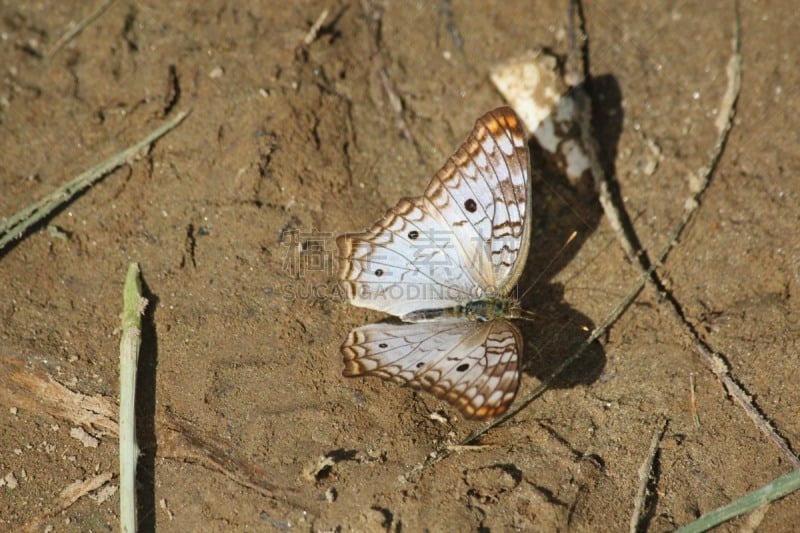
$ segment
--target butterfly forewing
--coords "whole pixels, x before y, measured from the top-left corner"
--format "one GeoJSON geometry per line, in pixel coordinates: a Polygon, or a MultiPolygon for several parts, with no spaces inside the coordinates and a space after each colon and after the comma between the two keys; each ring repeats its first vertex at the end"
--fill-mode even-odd
{"type": "Polygon", "coordinates": [[[462,245],[465,263],[480,273],[474,277],[484,279],[482,289],[494,296],[506,296],[518,279],[527,256],[528,233],[530,225],[530,201],[529,158],[524,131],[517,117],[510,108],[500,108],[486,114],[478,120],[472,133],[434,178],[425,193],[425,197],[431,200],[441,218],[454,234],[454,241],[462,245]]]}
{"type": "Polygon", "coordinates": [[[457,247],[453,245],[450,232],[438,217],[431,216],[425,209],[429,202],[420,197],[402,200],[367,232],[341,236],[337,240],[342,257],[340,277],[350,300],[355,305],[378,310],[398,316],[423,308],[447,308],[475,298],[474,289],[477,283],[463,263],[457,247]]]}
{"type": "Polygon", "coordinates": [[[519,381],[518,360],[522,342],[517,327],[505,320],[495,320],[488,322],[454,321],[412,324],[373,324],[353,329],[342,347],[345,364],[344,376],[376,376],[431,393],[453,405],[468,419],[483,419],[497,416],[505,412],[515,397],[519,381]]]}
{"type": "Polygon", "coordinates": [[[435,176],[422,197],[401,200],[366,232],[344,235],[337,240],[341,256],[340,276],[352,304],[402,316],[412,311],[456,306],[486,296],[506,296],[518,279],[527,256],[527,245],[530,223],[530,200],[529,159],[523,127],[512,109],[505,107],[487,113],[477,121],[472,133],[435,176]]]}

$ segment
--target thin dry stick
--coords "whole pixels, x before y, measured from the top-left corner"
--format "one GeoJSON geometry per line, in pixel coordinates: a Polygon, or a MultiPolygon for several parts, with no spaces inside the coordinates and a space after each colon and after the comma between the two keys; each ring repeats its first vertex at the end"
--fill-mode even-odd
{"type": "MultiPolygon", "coordinates": [[[[735,104],[739,94],[741,61],[738,11],[737,7],[735,33],[733,41],[734,52],[728,66],[729,83],[723,98],[721,111],[716,123],[720,131],[710,160],[693,183],[693,196],[686,202],[683,216],[673,230],[667,243],[650,266],[646,268],[636,284],[574,353],[532,391],[515,402],[514,406],[502,416],[467,436],[460,444],[467,445],[490,430],[514,416],[548,388],[551,382],[584,353],[586,349],[616,321],[638,295],[648,281],[661,285],[655,273],[675,245],[699,205],[699,200],[707,186],[720,158],[731,128],[735,104]]],[[[583,111],[581,128],[585,139],[585,146],[589,147],[593,172],[598,171],[594,179],[608,180],[597,158],[596,141],[592,135],[590,116],[587,112],[588,100],[580,106],[583,111]]],[[[639,256],[630,239],[622,229],[621,212],[614,206],[613,210],[605,212],[607,217],[617,220],[620,230],[614,230],[628,256],[639,256]]],[[[430,455],[426,462],[413,468],[407,473],[407,477],[414,476],[423,470],[447,457],[449,453],[446,449],[441,448],[430,455]]],[[[580,70],[573,63],[572,76],[579,80],[583,80],[580,70]]],[[[599,193],[608,194],[609,186],[595,185],[599,193]]],[[[605,202],[601,201],[601,206],[614,205],[609,195],[605,202]]],[[[576,3],[570,2],[571,11],[577,9],[576,3]]],[[[770,430],[767,434],[781,439],[770,430]]],[[[790,453],[790,460],[798,458],[790,453]]],[[[641,266],[641,261],[633,261],[641,266]]]]}
{"type": "Polygon", "coordinates": [[[20,531],[35,533],[33,532],[47,531],[47,522],[54,517],[66,510],[81,498],[98,489],[110,481],[113,477],[112,472],[105,472],[90,477],[83,480],[78,480],[65,487],[61,492],[55,502],[55,509],[51,509],[47,510],[34,519],[22,526],[20,531]]]}
{"type": "MultiPolygon", "coordinates": [[[[684,202],[684,212],[680,221],[674,228],[667,245],[667,255],[677,243],[682,233],[690,220],[699,207],[701,198],[708,186],[712,175],[720,160],[731,130],[735,113],[735,107],[740,90],[741,80],[741,64],[739,22],[737,7],[734,38],[732,42],[733,52],[726,69],[728,77],[728,84],[721,101],[719,114],[715,123],[718,129],[718,135],[709,160],[706,165],[690,178],[690,189],[693,194],[684,202]]],[[[620,234],[619,239],[627,239],[626,234],[620,234]]],[[[657,277],[654,281],[660,283],[657,277]]]]}
{"type": "Polygon", "coordinates": [[[66,43],[77,35],[111,6],[116,0],[107,0],[93,12],[88,16],[76,24],[62,35],[49,51],[46,53],[46,57],[51,57],[61,49],[66,43]]]}
{"type": "Polygon", "coordinates": [[[577,122],[580,126],[581,141],[589,159],[591,176],[593,176],[596,194],[609,224],[616,235],[628,259],[633,263],[637,263],[637,250],[625,230],[623,213],[613,200],[609,181],[599,157],[600,149],[591,125],[593,112],[591,99],[586,90],[586,82],[588,73],[586,44],[587,38],[584,31],[585,21],[578,1],[572,0],[569,6],[569,18],[568,33],[570,41],[569,52],[565,66],[565,79],[571,86],[570,95],[576,107],[577,122]],[[583,54],[579,53],[583,48],[583,54]]]}
{"type": "Polygon", "coordinates": [[[310,45],[317,37],[320,29],[321,29],[325,22],[329,13],[329,11],[326,7],[318,18],[313,24],[301,42],[306,46],[310,45]]]}
{"type": "MultiPolygon", "coordinates": [[[[112,398],[100,395],[87,396],[71,390],[59,383],[50,376],[39,371],[32,371],[24,361],[9,354],[0,352],[0,405],[17,407],[42,416],[53,417],[84,428],[94,434],[118,436],[120,430],[116,418],[118,414],[117,402],[112,398]]],[[[224,443],[206,435],[202,435],[162,409],[156,413],[156,440],[148,445],[157,448],[159,458],[195,464],[212,471],[220,473],[239,485],[249,488],[278,503],[282,503],[308,512],[307,506],[293,497],[294,489],[271,484],[265,481],[270,475],[257,465],[232,457],[224,443]]]]}
{"type": "MultiPolygon", "coordinates": [[[[685,202],[683,216],[673,231],[667,244],[666,253],[659,261],[664,261],[671,250],[678,242],[681,235],[700,205],[700,199],[710,183],[710,179],[720,160],[731,130],[741,84],[741,55],[740,26],[738,2],[734,1],[735,13],[734,36],[732,40],[732,53],[726,69],[728,83],[722,98],[718,115],[715,124],[718,130],[718,136],[707,164],[690,179],[690,188],[693,194],[685,202]]],[[[751,398],[731,376],[725,361],[704,343],[694,327],[686,320],[674,299],[669,294],[665,301],[669,304],[668,308],[691,338],[695,347],[703,360],[721,382],[727,391],[739,404],[761,432],[774,444],[795,468],[800,468],[800,458],[793,452],[784,438],[777,433],[770,423],[754,406],[751,398]]],[[[617,234],[625,249],[632,245],[624,231],[617,234]]],[[[662,286],[661,281],[654,272],[650,280],[657,290],[662,286]]],[[[642,269],[642,262],[637,262],[642,269]]]]}
{"type": "Polygon", "coordinates": [[[494,448],[494,445],[470,445],[466,446],[460,445],[448,445],[447,447],[448,451],[452,452],[471,451],[480,451],[486,449],[494,448]]]}
{"type": "Polygon", "coordinates": [[[701,426],[697,409],[696,398],[696,389],[695,384],[694,373],[690,373],[690,403],[692,412],[693,420],[698,430],[701,426]]]}
{"type": "MultiPolygon", "coordinates": [[[[463,446],[469,445],[490,430],[516,415],[546,390],[553,381],[591,346],[593,342],[603,335],[610,327],[624,312],[636,298],[645,285],[649,277],[661,263],[658,261],[642,274],[637,282],[619,302],[616,306],[580,345],[575,352],[566,359],[532,391],[516,400],[510,409],[504,414],[465,437],[459,444],[463,446]]],[[[431,453],[425,462],[410,469],[406,474],[406,479],[410,479],[418,474],[423,470],[449,456],[451,452],[444,446],[431,453]]],[[[665,249],[661,254],[667,254],[665,249]]]]}
{"type": "MultiPolygon", "coordinates": [[[[686,203],[684,215],[678,230],[673,234],[672,242],[677,242],[679,234],[699,205],[699,197],[707,187],[712,173],[719,160],[732,125],[735,106],[739,94],[741,78],[740,25],[738,3],[734,1],[736,14],[735,27],[735,34],[732,45],[733,53],[727,66],[728,86],[722,100],[720,112],[715,123],[720,133],[711,159],[704,169],[695,177],[691,184],[693,189],[697,191],[686,203]]],[[[766,435],[796,469],[800,467],[800,459],[792,450],[784,438],[778,434],[772,426],[754,406],[751,398],[731,376],[728,366],[721,356],[710,349],[707,344],[700,339],[695,329],[684,320],[672,300],[668,300],[671,304],[672,311],[688,329],[696,349],[705,363],[722,383],[728,393],[737,401],[761,432],[766,435]]]]}
{"type": "Polygon", "coordinates": [[[667,422],[665,419],[659,428],[653,434],[647,456],[645,460],[638,470],[639,482],[638,490],[635,499],[634,510],[631,518],[629,531],[635,533],[639,530],[642,512],[647,498],[647,486],[651,479],[653,465],[658,449],[658,445],[663,436],[667,426],[667,422]]]}
{"type": "MultiPolygon", "coordinates": [[[[119,435],[117,402],[112,398],[100,395],[88,396],[71,390],[58,382],[51,376],[38,371],[32,371],[23,360],[6,353],[0,352],[0,405],[17,407],[39,415],[53,417],[84,428],[95,435],[119,435]]],[[[149,444],[158,450],[158,457],[196,464],[206,469],[221,473],[239,485],[250,488],[271,499],[307,511],[307,507],[292,496],[293,489],[270,484],[265,481],[270,475],[258,466],[231,456],[230,451],[224,443],[206,435],[202,435],[162,409],[157,411],[155,423],[158,430],[154,436],[156,440],[149,444]]]]}
{"type": "Polygon", "coordinates": [[[800,458],[793,452],[785,439],[777,433],[772,426],[753,405],[751,396],[730,376],[729,368],[720,355],[711,351],[701,340],[695,338],[695,347],[703,360],[711,369],[714,374],[722,383],[727,391],[745,411],[754,423],[781,452],[792,465],[794,469],[800,469],[800,458]]]}
{"type": "Polygon", "coordinates": [[[88,187],[115,169],[130,160],[144,148],[164,135],[177,126],[191,112],[187,110],[178,114],[172,119],[149,134],[139,142],[116,154],[94,167],[82,173],[58,189],[41,200],[19,211],[0,224],[0,251],[11,241],[22,236],[25,231],[47,216],[54,210],[67,202],[79,192],[88,187]]]}
{"type": "Polygon", "coordinates": [[[120,524],[122,533],[136,533],[136,495],[135,484],[136,468],[139,452],[135,434],[135,404],[136,376],[141,340],[141,319],[148,302],[142,295],[138,264],[132,263],[129,267],[125,280],[123,296],[122,333],[120,343],[120,399],[119,422],[120,498],[120,524]]]}
{"type": "MultiPolygon", "coordinates": [[[[732,53],[726,68],[728,84],[721,100],[719,112],[715,124],[719,133],[707,164],[698,172],[690,178],[690,189],[693,195],[685,201],[683,216],[671,235],[663,260],[678,241],[687,224],[700,206],[700,199],[710,183],[710,179],[720,160],[732,126],[741,85],[741,47],[739,10],[738,1],[734,0],[734,35],[732,41],[732,53]]],[[[754,406],[750,397],[732,377],[724,360],[704,343],[693,326],[688,322],[679,309],[677,301],[669,295],[665,300],[669,305],[669,309],[691,338],[702,359],[722,383],[728,393],[737,401],[761,432],[767,436],[795,468],[800,468],[800,458],[793,452],[784,438],[778,434],[772,426],[754,406]]],[[[603,200],[603,194],[608,191],[608,185],[600,183],[597,187],[605,213],[612,224],[623,248],[629,256],[634,247],[625,231],[618,230],[612,219],[619,213],[615,207],[612,212],[605,208],[610,199],[603,200]]],[[[658,275],[654,272],[650,280],[657,291],[663,286],[658,275]]],[[[590,131],[590,117],[585,116],[581,129],[584,133],[590,131]]],[[[595,173],[595,179],[606,180],[605,173],[595,173]]],[[[590,135],[584,140],[590,147],[595,138],[590,135]]],[[[593,159],[592,172],[601,166],[594,163],[594,153],[589,152],[593,159]]],[[[646,263],[634,261],[643,270],[646,263]]],[[[642,254],[643,250],[637,250],[636,255],[642,254]]]]}

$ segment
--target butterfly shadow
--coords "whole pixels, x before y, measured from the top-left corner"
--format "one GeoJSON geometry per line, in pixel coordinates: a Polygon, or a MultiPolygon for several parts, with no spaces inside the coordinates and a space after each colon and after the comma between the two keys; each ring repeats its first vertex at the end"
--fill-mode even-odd
{"type": "MultiPolygon", "coordinates": [[[[533,171],[533,228],[530,251],[524,272],[517,287],[522,306],[537,315],[533,322],[518,322],[526,345],[522,366],[524,372],[541,380],[551,375],[565,359],[572,355],[588,336],[594,325],[586,315],[564,301],[564,285],[551,279],[566,267],[597,228],[603,213],[590,180],[573,184],[533,138],[529,144],[533,171]]],[[[617,81],[611,74],[590,79],[587,94],[592,95],[593,105],[592,127],[599,144],[599,161],[609,178],[615,175],[614,163],[623,120],[621,92],[617,81]]],[[[606,359],[602,346],[595,341],[583,355],[552,381],[551,387],[565,388],[592,383],[602,374],[606,359]]],[[[612,183],[612,195],[619,193],[612,183]]],[[[579,274],[571,282],[579,281],[579,274]]]]}

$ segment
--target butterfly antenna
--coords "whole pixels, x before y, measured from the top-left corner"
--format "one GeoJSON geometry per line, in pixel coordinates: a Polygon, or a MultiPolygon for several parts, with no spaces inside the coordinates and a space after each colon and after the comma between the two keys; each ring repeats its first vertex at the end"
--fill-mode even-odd
{"type": "Polygon", "coordinates": [[[559,250],[554,256],[543,270],[530,286],[524,291],[522,295],[518,297],[518,301],[522,301],[527,294],[538,282],[541,278],[549,269],[561,255],[572,241],[574,240],[577,235],[577,231],[573,231],[566,240],[559,250]]]}
{"type": "Polygon", "coordinates": [[[518,309],[519,315],[516,319],[533,322],[540,321],[544,316],[534,312],[523,308],[518,309]]]}

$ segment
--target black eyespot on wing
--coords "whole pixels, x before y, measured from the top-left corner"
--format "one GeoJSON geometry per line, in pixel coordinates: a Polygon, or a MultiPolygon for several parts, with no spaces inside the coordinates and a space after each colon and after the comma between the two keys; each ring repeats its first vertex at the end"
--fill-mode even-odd
{"type": "Polygon", "coordinates": [[[374,274],[378,277],[382,276],[384,273],[385,272],[381,269],[376,269],[378,270],[375,270],[374,274]]]}
{"type": "Polygon", "coordinates": [[[456,368],[457,371],[460,372],[464,372],[469,369],[469,364],[467,363],[463,363],[457,367],[456,368]]]}
{"type": "Polygon", "coordinates": [[[418,239],[419,235],[418,231],[414,230],[413,230],[408,233],[408,238],[412,240],[418,239]]]}
{"type": "Polygon", "coordinates": [[[421,361],[416,364],[416,368],[419,368],[417,369],[424,367],[425,363],[421,361]]]}
{"type": "Polygon", "coordinates": [[[388,344],[386,343],[381,343],[380,342],[379,347],[383,349],[383,348],[387,348],[388,346],[388,344]]]}
{"type": "Polygon", "coordinates": [[[477,205],[474,199],[470,198],[465,201],[464,204],[465,209],[470,212],[473,213],[477,210],[477,205]]]}

